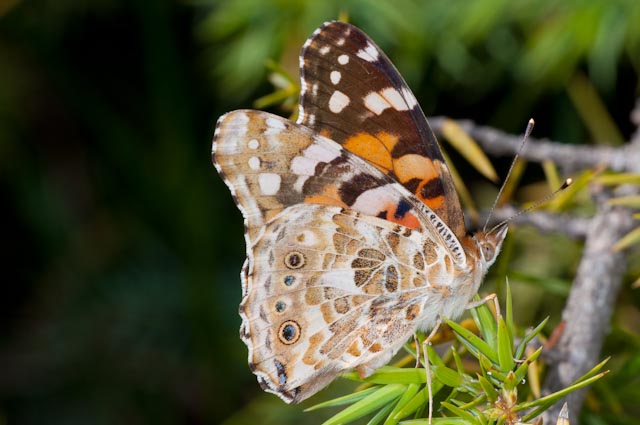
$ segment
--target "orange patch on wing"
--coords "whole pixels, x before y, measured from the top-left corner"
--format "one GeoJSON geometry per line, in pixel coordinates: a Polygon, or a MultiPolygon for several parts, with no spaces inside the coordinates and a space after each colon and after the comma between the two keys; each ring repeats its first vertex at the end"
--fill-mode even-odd
{"type": "Polygon", "coordinates": [[[440,196],[433,198],[425,198],[420,195],[420,190],[422,186],[423,181],[419,187],[417,193],[416,192],[417,197],[427,205],[430,209],[435,210],[440,209],[443,205],[445,200],[444,196],[440,196]]]}
{"type": "Polygon", "coordinates": [[[420,223],[416,216],[410,213],[406,213],[403,217],[399,218],[395,217],[395,214],[391,214],[388,216],[390,221],[404,226],[413,229],[417,229],[420,227],[420,223]]]}
{"type": "Polygon", "coordinates": [[[428,206],[433,210],[441,209],[445,201],[444,194],[439,196],[431,197],[425,197],[422,195],[424,186],[433,180],[441,178],[437,167],[439,164],[426,157],[416,154],[408,154],[396,159],[393,162],[394,171],[400,182],[405,183],[416,178],[421,181],[415,191],[415,195],[428,206]]]}
{"type": "Polygon", "coordinates": [[[385,205],[381,213],[384,212],[384,219],[388,221],[402,225],[411,229],[418,229],[420,226],[420,222],[416,216],[410,212],[406,212],[402,217],[397,217],[396,214],[397,208],[397,204],[394,203],[385,205]]]}
{"type": "Polygon", "coordinates": [[[399,140],[399,137],[395,135],[382,131],[377,134],[376,137],[382,142],[389,152],[391,152],[399,140]]]}
{"type": "Polygon", "coordinates": [[[370,162],[382,171],[387,173],[393,168],[393,161],[391,155],[391,151],[398,141],[398,137],[386,132],[381,132],[374,136],[368,133],[361,132],[345,140],[343,145],[346,149],[370,162]]]}
{"type": "Polygon", "coordinates": [[[404,226],[412,229],[416,229],[420,227],[420,223],[418,219],[413,214],[409,213],[408,213],[401,219],[397,219],[393,221],[404,226]]]}
{"type": "Polygon", "coordinates": [[[359,346],[358,339],[354,340],[347,350],[347,352],[353,356],[354,357],[360,357],[361,353],[359,346]]]}
{"type": "Polygon", "coordinates": [[[402,183],[408,182],[409,180],[416,179],[425,180],[427,181],[440,176],[434,163],[428,158],[418,154],[407,154],[393,160],[393,168],[398,180],[402,183]]]}
{"type": "Polygon", "coordinates": [[[329,186],[324,188],[323,192],[318,194],[307,196],[304,200],[305,203],[321,204],[324,205],[339,206],[345,208],[349,207],[341,200],[338,190],[338,186],[329,186]]]}

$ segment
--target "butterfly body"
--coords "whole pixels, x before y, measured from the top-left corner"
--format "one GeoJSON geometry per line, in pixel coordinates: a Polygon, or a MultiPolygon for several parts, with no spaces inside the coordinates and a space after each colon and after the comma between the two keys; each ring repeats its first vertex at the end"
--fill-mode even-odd
{"type": "Polygon", "coordinates": [[[249,350],[249,365],[263,388],[289,402],[299,402],[316,393],[343,372],[354,369],[365,377],[387,362],[417,330],[431,330],[438,317],[456,318],[464,311],[498,252],[507,228],[488,234],[467,235],[455,189],[438,145],[417,102],[396,70],[375,44],[358,29],[347,24],[334,22],[323,25],[306,43],[301,56],[302,88],[299,119],[297,124],[268,113],[246,110],[230,112],[219,119],[214,137],[213,156],[215,166],[228,185],[244,217],[247,258],[242,272],[243,298],[240,308],[242,324],[240,333],[249,350]]]}

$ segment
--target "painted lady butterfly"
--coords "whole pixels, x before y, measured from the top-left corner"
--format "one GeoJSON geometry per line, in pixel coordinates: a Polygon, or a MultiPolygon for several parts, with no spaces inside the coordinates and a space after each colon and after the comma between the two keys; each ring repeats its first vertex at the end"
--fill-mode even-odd
{"type": "Polygon", "coordinates": [[[241,338],[249,348],[249,365],[263,388],[292,404],[314,395],[341,373],[355,368],[363,378],[385,364],[416,331],[433,329],[440,317],[456,318],[466,309],[498,253],[506,233],[506,225],[487,233],[467,234],[458,197],[438,144],[416,99],[391,62],[361,30],[343,22],[329,22],[318,29],[304,45],[300,58],[302,89],[297,123],[261,111],[241,110],[228,113],[218,120],[213,143],[213,163],[229,188],[245,220],[247,256],[241,275],[243,287],[241,338]]]}

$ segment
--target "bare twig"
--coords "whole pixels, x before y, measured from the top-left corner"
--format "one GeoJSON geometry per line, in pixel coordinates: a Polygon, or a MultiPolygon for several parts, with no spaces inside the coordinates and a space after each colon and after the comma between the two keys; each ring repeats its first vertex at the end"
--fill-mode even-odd
{"type": "MultiPolygon", "coordinates": [[[[525,147],[521,155],[529,161],[540,162],[544,160],[552,160],[568,172],[606,164],[611,170],[621,172],[630,172],[638,166],[634,161],[640,156],[640,144],[629,144],[618,147],[578,145],[572,145],[541,139],[529,138],[529,142],[525,147]]],[[[490,127],[480,126],[469,120],[456,120],[457,124],[461,126],[468,134],[478,142],[487,153],[496,156],[514,155],[518,149],[521,141],[521,135],[511,135],[490,127]]],[[[429,121],[435,132],[439,133],[448,118],[444,117],[430,117],[429,121]]]]}

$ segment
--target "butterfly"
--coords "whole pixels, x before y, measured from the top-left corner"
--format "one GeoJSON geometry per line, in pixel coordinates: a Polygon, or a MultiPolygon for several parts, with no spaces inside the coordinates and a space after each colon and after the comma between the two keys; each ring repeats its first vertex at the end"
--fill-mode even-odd
{"type": "Polygon", "coordinates": [[[241,336],[248,348],[249,366],[263,388],[292,404],[312,396],[345,371],[355,370],[364,378],[386,363],[415,332],[431,330],[441,317],[455,319],[467,308],[498,253],[507,231],[506,225],[491,231],[468,234],[453,181],[436,139],[414,95],[391,62],[368,36],[351,24],[330,21],[319,27],[305,43],[300,56],[301,88],[298,119],[295,123],[272,114],[253,110],[231,111],[218,119],[213,140],[213,163],[231,192],[244,218],[247,258],[242,269],[241,336]]]}

